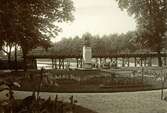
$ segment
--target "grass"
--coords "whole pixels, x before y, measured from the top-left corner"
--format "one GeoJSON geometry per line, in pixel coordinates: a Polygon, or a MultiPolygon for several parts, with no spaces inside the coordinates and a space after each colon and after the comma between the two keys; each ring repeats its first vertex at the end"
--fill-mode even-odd
{"type": "MultiPolygon", "coordinates": [[[[63,93],[59,94],[60,98],[60,100],[67,101],[69,101],[69,97],[72,95],[74,95],[78,102],[78,105],[80,105],[84,107],[85,108],[91,109],[90,112],[89,111],[85,111],[85,109],[84,108],[82,113],[92,113],[91,111],[95,111],[99,113],[167,113],[167,102],[163,100],[160,100],[160,90],[155,90],[157,91],[147,91],[131,92],[111,93],[73,93],[67,94],[69,93],[63,93]]],[[[18,98],[22,98],[32,93],[30,92],[21,92],[17,91],[16,93],[16,97],[18,98]]],[[[41,96],[46,98],[50,95],[53,99],[57,93],[51,93],[43,92],[42,91],[41,96]]],[[[30,82],[32,85],[32,80],[30,80],[28,81],[27,82],[30,87],[30,82]]],[[[165,90],[165,94],[167,97],[167,90],[165,90]]],[[[76,81],[72,81],[68,84],[71,84],[71,82],[75,82],[76,81]]],[[[66,81],[67,85],[69,81],[66,81]]],[[[78,111],[81,111],[79,108],[78,111]]],[[[92,87],[91,90],[93,89],[92,87]]]]}
{"type": "MultiPolygon", "coordinates": [[[[167,102],[163,101],[160,100],[160,91],[152,91],[150,92],[136,92],[126,93],[128,92],[123,93],[119,93],[105,94],[98,97],[101,100],[97,100],[99,104],[94,105],[90,103],[87,107],[89,107],[93,109],[94,111],[96,108],[99,113],[167,113],[167,102]],[[101,107],[102,106],[104,107],[101,107]]],[[[93,103],[94,100],[92,99],[88,100],[93,103]]]]}
{"type": "MultiPolygon", "coordinates": [[[[59,79],[55,81],[58,83],[58,86],[50,85],[52,86],[45,86],[44,84],[42,88],[41,86],[41,91],[58,92],[76,92],[80,93],[85,92],[91,93],[90,92],[94,93],[97,92],[109,92],[132,91],[146,90],[150,89],[150,91],[152,87],[148,85],[145,85],[140,82],[140,80],[136,79],[132,81],[129,77],[129,80],[128,78],[126,79],[130,81],[128,83],[124,83],[126,82],[125,78],[118,78],[115,80],[114,81],[110,80],[112,78],[96,77],[86,80],[84,80],[79,82],[75,80],[69,79],[59,79]],[[103,87],[101,87],[101,85],[106,85],[103,87]],[[134,82],[135,81],[137,82],[134,82]],[[108,86],[110,87],[107,87],[108,86]]],[[[30,91],[34,89],[36,85],[36,89],[38,89],[39,81],[37,77],[36,79],[32,80],[27,80],[29,79],[23,80],[23,81],[22,87],[17,89],[18,90],[26,91],[30,91]],[[31,84],[28,83],[32,82],[31,83],[31,84]]]]}
{"type": "MultiPolygon", "coordinates": [[[[12,107],[14,113],[21,113],[21,111],[25,110],[28,112],[30,112],[31,109],[34,112],[38,112],[47,111],[45,110],[49,111],[46,113],[69,113],[73,112],[78,113],[98,113],[94,111],[80,105],[72,104],[71,105],[71,101],[64,101],[58,98],[56,102],[54,98],[53,97],[53,95],[51,96],[50,95],[48,99],[48,96],[42,96],[42,97],[39,102],[40,103],[38,107],[37,105],[38,105],[36,101],[34,99],[31,104],[30,98],[25,100],[25,97],[31,96],[32,94],[32,92],[17,92],[17,90],[14,94],[16,101],[12,101],[13,105],[14,105],[13,108],[12,107]],[[50,97],[53,99],[51,101],[50,98],[50,97]]],[[[6,105],[0,104],[0,113],[2,112],[5,113],[9,113],[9,107],[11,104],[6,105]]],[[[4,100],[8,100],[6,96],[5,96],[8,91],[6,90],[5,90],[0,93],[0,102],[4,103],[4,100]]],[[[41,94],[43,94],[42,92],[41,94]]],[[[73,101],[75,101],[74,99],[73,101]]]]}
{"type": "MultiPolygon", "coordinates": [[[[46,99],[49,95],[50,96],[53,98],[54,98],[56,94],[60,95],[58,96],[60,100],[69,101],[69,98],[72,94],[74,97],[78,102],[77,104],[92,110],[97,112],[100,113],[167,113],[167,102],[163,100],[160,100],[160,90],[156,90],[158,91],[148,91],[134,92],[130,92],[112,93],[70,93],[60,93],[62,94],[57,93],[50,93],[44,92],[46,93],[41,93],[41,97],[45,97],[46,99]]],[[[22,98],[27,95],[32,94],[29,92],[18,92],[18,91],[15,93],[17,98],[22,98]]],[[[167,94],[167,90],[165,90],[166,92],[167,94]]]]}

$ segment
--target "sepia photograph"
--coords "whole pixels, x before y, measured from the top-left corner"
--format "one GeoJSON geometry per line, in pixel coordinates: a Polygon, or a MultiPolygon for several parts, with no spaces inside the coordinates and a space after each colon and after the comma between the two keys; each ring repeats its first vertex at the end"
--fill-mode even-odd
{"type": "Polygon", "coordinates": [[[167,0],[0,0],[0,113],[167,113],[167,0]]]}

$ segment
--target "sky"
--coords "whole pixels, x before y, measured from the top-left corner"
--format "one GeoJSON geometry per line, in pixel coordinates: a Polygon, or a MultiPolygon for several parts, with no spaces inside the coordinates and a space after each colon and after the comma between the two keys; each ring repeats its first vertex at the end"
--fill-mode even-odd
{"type": "Polygon", "coordinates": [[[126,33],[127,31],[131,31],[136,29],[136,24],[134,19],[128,15],[126,11],[121,11],[117,4],[115,0],[73,0],[75,9],[75,11],[73,14],[75,18],[76,19],[72,22],[68,23],[64,23],[60,24],[61,29],[62,27],[62,32],[58,33],[60,34],[52,41],[58,41],[62,39],[64,37],[68,38],[69,37],[73,37],[77,35],[80,36],[85,33],[88,32],[94,35],[98,35],[103,36],[101,35],[106,35],[114,33],[126,33]]]}

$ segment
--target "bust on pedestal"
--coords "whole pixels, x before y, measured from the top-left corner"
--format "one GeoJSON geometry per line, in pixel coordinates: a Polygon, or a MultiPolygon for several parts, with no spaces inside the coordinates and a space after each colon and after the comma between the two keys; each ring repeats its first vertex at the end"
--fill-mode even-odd
{"type": "Polygon", "coordinates": [[[90,41],[88,37],[85,37],[84,41],[83,50],[83,68],[87,69],[91,69],[92,67],[92,60],[91,62],[92,58],[92,48],[90,46],[90,41]]]}

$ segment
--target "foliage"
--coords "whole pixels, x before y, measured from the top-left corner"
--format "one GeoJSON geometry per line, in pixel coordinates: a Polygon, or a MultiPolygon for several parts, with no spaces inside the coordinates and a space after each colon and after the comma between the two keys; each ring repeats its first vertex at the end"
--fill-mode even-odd
{"type": "Polygon", "coordinates": [[[137,27],[139,35],[138,36],[138,40],[142,45],[144,47],[149,48],[152,50],[157,52],[158,54],[158,63],[161,68],[162,64],[162,61],[160,55],[162,53],[160,53],[164,46],[164,43],[162,43],[166,40],[166,36],[165,34],[167,30],[167,0],[115,0],[119,2],[118,3],[121,9],[126,9],[129,14],[134,16],[137,21],[137,27]]]}
{"type": "Polygon", "coordinates": [[[50,39],[52,37],[56,37],[56,36],[60,30],[60,29],[56,24],[61,22],[65,22],[72,21],[73,17],[72,13],[74,9],[72,0],[23,0],[25,1],[17,0],[0,0],[0,37],[1,41],[0,42],[0,46],[8,45],[17,44],[21,47],[23,54],[24,59],[26,55],[29,50],[36,47],[41,45],[48,49],[49,45],[50,39]]]}
{"type": "Polygon", "coordinates": [[[142,43],[143,47],[147,47],[150,48],[155,51],[161,51],[161,50],[163,47],[163,42],[165,37],[165,33],[167,30],[167,25],[166,27],[167,19],[167,1],[165,0],[115,0],[118,1],[119,7],[122,9],[126,9],[129,14],[133,16],[137,21],[137,26],[138,30],[137,32],[139,33],[138,40],[142,43]]]}
{"type": "Polygon", "coordinates": [[[136,37],[137,37],[135,32],[129,32],[126,34],[117,34],[105,35],[101,37],[98,35],[91,35],[90,33],[86,33],[81,36],[82,37],[77,36],[73,38],[64,38],[60,41],[55,43],[53,47],[51,49],[51,53],[54,53],[60,55],[77,55],[82,54],[82,49],[84,42],[85,37],[89,37],[90,41],[90,45],[92,48],[93,55],[103,55],[114,54],[124,52],[133,52],[137,50],[138,49],[138,45],[136,43],[136,37]]]}

